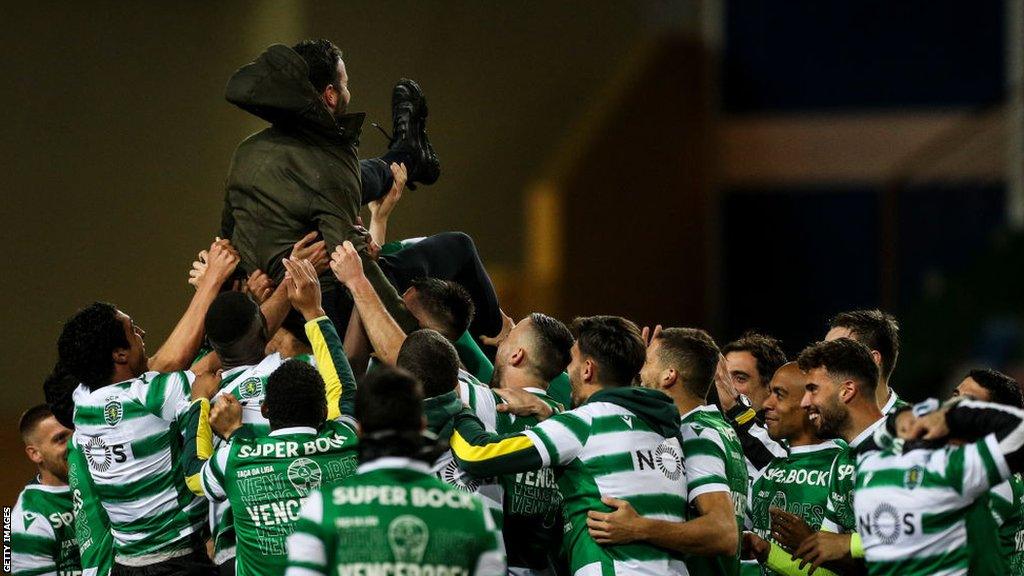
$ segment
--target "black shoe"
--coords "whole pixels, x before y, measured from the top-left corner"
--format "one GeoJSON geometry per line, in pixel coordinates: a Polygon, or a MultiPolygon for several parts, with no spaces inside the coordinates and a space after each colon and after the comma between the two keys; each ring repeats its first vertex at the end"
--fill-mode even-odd
{"type": "Polygon", "coordinates": [[[412,80],[403,78],[394,87],[392,97],[393,129],[389,150],[401,153],[411,158],[411,164],[407,165],[408,173],[407,187],[415,191],[415,182],[429,185],[436,182],[440,173],[439,160],[428,139],[425,126],[428,113],[426,100],[418,84],[412,80]]]}

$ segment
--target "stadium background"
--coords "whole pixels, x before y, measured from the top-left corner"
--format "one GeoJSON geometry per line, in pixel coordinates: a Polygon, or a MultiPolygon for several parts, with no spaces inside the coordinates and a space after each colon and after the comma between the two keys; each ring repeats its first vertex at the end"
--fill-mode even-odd
{"type": "MultiPolygon", "coordinates": [[[[430,102],[429,133],[443,163],[440,183],[404,195],[389,230],[391,239],[460,229],[474,236],[510,314],[540,309],[569,320],[575,314],[616,313],[647,323],[704,325],[723,343],[752,327],[781,337],[789,354],[823,335],[827,316],[846,308],[882,306],[900,316],[904,346],[893,384],[907,398],[943,395],[968,364],[987,364],[1024,377],[1024,236],[1021,92],[1023,1],[662,1],[563,3],[391,2],[21,3],[6,7],[0,151],[3,156],[3,305],[0,458],[9,468],[0,483],[0,502],[9,505],[32,472],[17,438],[17,416],[42,398],[40,384],[55,359],[55,339],[63,319],[95,298],[116,303],[146,329],[150,353],[163,341],[189,298],[188,264],[218,229],[224,177],[235,145],[263,124],[222,99],[227,76],[272,43],[327,36],[344,49],[355,109],[390,128],[390,86],[403,75],[419,80],[430,102]]],[[[364,157],[382,153],[386,142],[367,123],[361,140],[364,157]]]]}

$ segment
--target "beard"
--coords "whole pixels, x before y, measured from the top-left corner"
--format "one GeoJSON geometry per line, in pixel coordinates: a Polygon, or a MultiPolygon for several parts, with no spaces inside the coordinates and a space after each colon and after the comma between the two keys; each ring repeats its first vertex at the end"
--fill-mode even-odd
{"type": "Polygon", "coordinates": [[[496,389],[501,388],[504,374],[504,364],[497,358],[493,368],[492,377],[489,384],[491,388],[496,389]]]}
{"type": "Polygon", "coordinates": [[[849,414],[845,407],[837,399],[833,399],[819,409],[817,426],[819,437],[826,439],[830,439],[841,438],[841,431],[845,428],[849,418],[849,414]]]}

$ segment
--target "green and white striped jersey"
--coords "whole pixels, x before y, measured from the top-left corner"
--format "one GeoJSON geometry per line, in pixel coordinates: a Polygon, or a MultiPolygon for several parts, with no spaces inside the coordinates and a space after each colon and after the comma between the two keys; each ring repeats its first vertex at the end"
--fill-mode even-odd
{"type": "Polygon", "coordinates": [[[286,540],[293,530],[303,498],[321,486],[329,487],[356,472],[356,431],[343,422],[328,421],[319,432],[312,428],[284,428],[276,430],[263,437],[235,439],[223,446],[203,466],[201,478],[203,490],[210,499],[230,501],[237,538],[236,573],[241,576],[283,574],[286,560],[286,540]]]}
{"type": "Polygon", "coordinates": [[[13,574],[19,576],[39,576],[43,575],[74,576],[81,574],[81,562],[74,529],[71,492],[68,486],[50,486],[41,484],[37,480],[23,489],[12,512],[10,521],[12,554],[11,558],[13,574]]]}
{"type": "Polygon", "coordinates": [[[300,517],[288,542],[288,576],[360,576],[365,575],[502,576],[506,573],[500,535],[489,510],[476,496],[443,483],[434,476],[426,464],[406,458],[387,457],[362,464],[356,474],[333,488],[326,487],[312,492],[303,504],[300,517]]]}
{"type": "Polygon", "coordinates": [[[78,543],[83,576],[106,576],[110,573],[113,563],[113,541],[110,531],[109,520],[96,492],[84,454],[69,439],[67,456],[68,460],[68,479],[72,500],[72,509],[74,516],[75,537],[78,543]]]}
{"type": "Polygon", "coordinates": [[[681,558],[666,550],[643,543],[609,546],[598,545],[590,536],[586,523],[588,510],[610,511],[601,501],[602,496],[627,500],[641,516],[681,523],[685,518],[687,488],[684,474],[683,451],[678,434],[678,412],[668,397],[657,391],[639,388],[599,390],[581,407],[554,416],[528,430],[512,435],[489,435],[479,430],[479,423],[459,417],[457,432],[452,436],[452,447],[461,465],[472,472],[501,474],[532,470],[542,466],[554,468],[563,499],[564,548],[569,555],[571,573],[576,576],[623,575],[673,575],[690,574],[681,558]]]}
{"type": "Polygon", "coordinates": [[[891,413],[901,408],[911,406],[908,402],[902,400],[894,390],[890,388],[890,392],[886,402],[881,408],[882,415],[888,416],[891,413]]]}
{"type": "Polygon", "coordinates": [[[205,527],[208,509],[205,499],[196,497],[187,486],[179,460],[182,443],[182,433],[178,419],[188,411],[190,404],[190,386],[195,376],[190,372],[159,373],[148,372],[136,378],[92,390],[81,384],[73,393],[75,432],[72,440],[84,454],[99,497],[109,518],[117,563],[132,566],[145,566],[188,553],[192,548],[193,533],[201,533],[205,527]]]}
{"type": "Polygon", "coordinates": [[[974,443],[940,449],[917,448],[899,452],[891,448],[862,455],[857,466],[855,509],[858,531],[863,540],[869,572],[873,575],[923,576],[928,575],[966,574],[968,569],[967,535],[965,521],[966,512],[977,498],[1011,474],[995,434],[974,443]]]}
{"type": "Polygon", "coordinates": [[[829,478],[829,493],[825,516],[821,523],[821,530],[836,533],[851,533],[856,531],[856,519],[854,513],[854,488],[856,477],[856,452],[868,443],[874,443],[873,435],[877,429],[885,425],[887,417],[883,416],[853,439],[846,448],[842,449],[836,457],[831,467],[829,478]]]}
{"type": "MultiPolygon", "coordinates": [[[[1001,554],[1005,561],[1010,574],[1019,575],[1024,574],[1024,479],[1019,473],[1013,475],[1006,481],[993,488],[989,494],[989,504],[992,515],[998,527],[1001,554]]],[[[987,548],[991,545],[987,542],[979,545],[987,548]]]]}
{"type": "MultiPolygon", "coordinates": [[[[738,436],[716,407],[712,405],[702,405],[681,416],[681,431],[688,499],[688,519],[699,517],[695,502],[700,495],[717,492],[728,493],[733,503],[738,530],[742,530],[749,486],[747,465],[738,436]]],[[[739,573],[739,550],[735,555],[710,557],[687,557],[687,566],[692,574],[716,574],[733,576],[739,573]]]]}
{"type": "MultiPolygon", "coordinates": [[[[802,518],[814,532],[819,530],[825,514],[829,492],[829,474],[836,456],[846,446],[844,441],[834,440],[812,445],[791,447],[788,456],[774,459],[754,480],[748,501],[749,515],[753,524],[753,532],[765,540],[772,542],[770,508],[778,507],[802,518]]],[[[777,573],[765,566],[758,566],[758,572],[766,576],[777,573]]]]}
{"type": "MultiPolygon", "coordinates": [[[[273,353],[256,365],[234,367],[222,373],[221,389],[212,400],[212,404],[225,394],[232,394],[242,406],[242,421],[252,432],[254,436],[261,437],[270,434],[270,423],[261,413],[268,377],[287,360],[278,353],[273,353]]],[[[235,557],[236,540],[229,500],[210,502],[210,525],[215,544],[214,562],[219,565],[235,557]]],[[[316,366],[314,358],[309,355],[297,355],[293,359],[316,366]]],[[[214,438],[214,450],[218,449],[225,443],[219,438],[214,438]]]]}

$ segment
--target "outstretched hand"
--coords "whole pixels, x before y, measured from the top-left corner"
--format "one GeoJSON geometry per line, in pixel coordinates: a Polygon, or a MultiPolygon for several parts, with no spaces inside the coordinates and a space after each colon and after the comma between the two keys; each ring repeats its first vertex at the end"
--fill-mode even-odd
{"type": "Polygon", "coordinates": [[[532,416],[542,421],[548,418],[554,414],[554,410],[546,403],[539,398],[532,394],[523,390],[507,388],[499,388],[494,390],[505,402],[496,406],[498,412],[511,413],[517,416],[532,416]]]}
{"type": "Polygon", "coordinates": [[[330,266],[338,280],[343,284],[348,286],[360,279],[364,277],[361,258],[351,242],[346,241],[342,244],[337,246],[332,256],[330,266]]]}
{"type": "Polygon", "coordinates": [[[317,230],[309,233],[293,245],[290,258],[294,260],[309,260],[313,265],[319,274],[327,269],[329,261],[325,240],[317,240],[318,234],[317,230]]]}
{"type": "Polygon", "coordinates": [[[499,309],[502,320],[502,326],[499,333],[493,337],[489,337],[485,335],[480,335],[479,338],[482,344],[489,346],[497,347],[506,339],[511,331],[515,326],[515,322],[503,310],[499,309]]]}
{"type": "Polygon", "coordinates": [[[238,253],[231,245],[229,241],[217,238],[208,251],[206,257],[206,266],[205,271],[197,282],[197,287],[204,285],[218,288],[232,275],[240,260],[238,253]]]}
{"type": "Polygon", "coordinates": [[[285,282],[289,300],[292,305],[307,321],[323,316],[322,299],[321,289],[315,268],[309,260],[294,260],[286,257],[282,261],[286,269],[285,282]]]}
{"type": "Polygon", "coordinates": [[[388,193],[381,198],[369,203],[369,207],[371,214],[371,218],[375,220],[387,220],[400,199],[404,190],[408,177],[408,173],[404,163],[391,163],[390,167],[393,177],[393,184],[388,193]]]}

